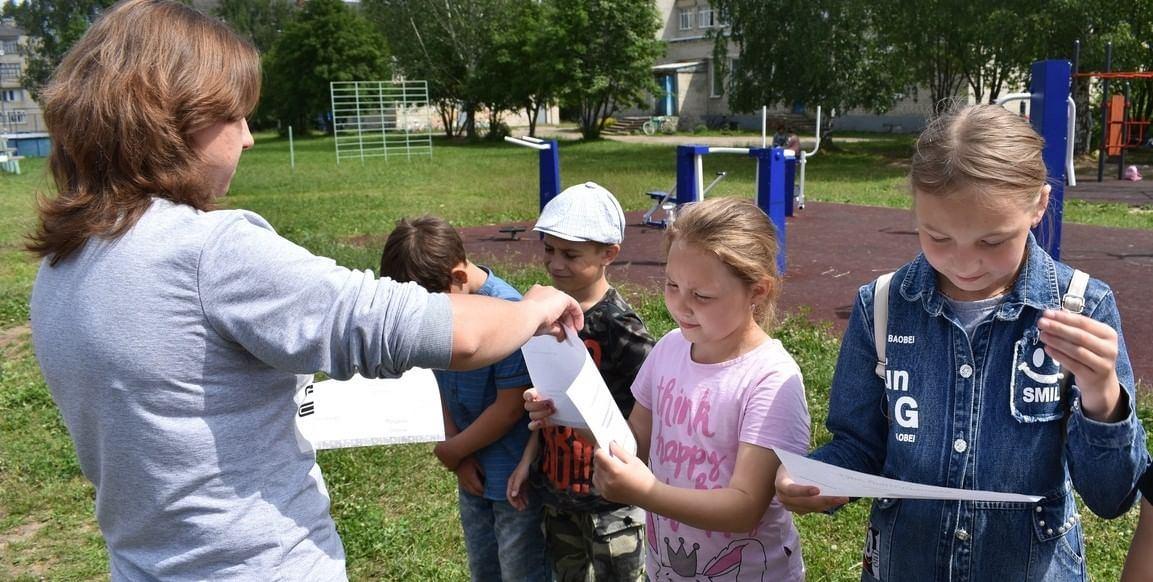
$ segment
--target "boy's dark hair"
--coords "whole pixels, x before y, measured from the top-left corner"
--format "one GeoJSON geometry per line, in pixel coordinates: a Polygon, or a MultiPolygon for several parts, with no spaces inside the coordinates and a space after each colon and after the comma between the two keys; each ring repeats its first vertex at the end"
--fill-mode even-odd
{"type": "Polygon", "coordinates": [[[467,260],[462,239],[459,234],[447,221],[435,216],[427,215],[416,218],[398,220],[396,226],[387,239],[381,257],[380,274],[401,282],[415,281],[430,292],[445,292],[450,289],[452,281],[452,269],[467,260]]]}

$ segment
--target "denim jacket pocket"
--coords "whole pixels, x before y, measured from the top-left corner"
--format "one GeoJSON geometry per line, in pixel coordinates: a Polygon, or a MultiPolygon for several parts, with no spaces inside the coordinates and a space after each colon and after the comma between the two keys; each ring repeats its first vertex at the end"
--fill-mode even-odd
{"type": "Polygon", "coordinates": [[[1036,539],[1030,552],[1029,573],[1028,579],[1060,582],[1085,580],[1084,546],[1082,536],[1081,521],[1070,492],[1066,492],[1055,497],[1047,497],[1036,504],[1032,512],[1033,529],[1036,539]]]}
{"type": "Polygon", "coordinates": [[[1061,419],[1064,415],[1066,409],[1062,402],[1065,397],[1061,390],[1061,377],[1059,365],[1045,353],[1036,328],[1030,328],[1014,345],[1013,369],[1010,374],[1010,409],[1014,419],[1022,423],[1048,422],[1061,419]]]}

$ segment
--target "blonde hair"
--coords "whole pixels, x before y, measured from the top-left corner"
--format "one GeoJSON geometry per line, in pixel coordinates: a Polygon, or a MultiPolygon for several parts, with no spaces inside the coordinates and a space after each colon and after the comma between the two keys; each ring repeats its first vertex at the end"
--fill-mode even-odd
{"type": "Polygon", "coordinates": [[[932,120],[917,140],[910,172],[910,184],[913,192],[933,196],[948,196],[963,192],[974,193],[990,198],[1016,201],[1025,206],[1037,202],[1047,178],[1047,172],[1042,156],[1044,141],[1024,118],[998,105],[983,104],[954,108],[932,120]]]}
{"type": "Polygon", "coordinates": [[[771,282],[766,298],[754,308],[754,318],[761,327],[768,330],[776,320],[776,302],[780,295],[781,281],[777,267],[778,244],[775,226],[766,214],[749,199],[722,197],[687,205],[668,230],[664,243],[666,256],[673,243],[680,241],[714,255],[739,279],[748,285],[767,279],[771,282]]]}
{"type": "Polygon", "coordinates": [[[237,120],[252,112],[259,97],[261,75],[259,55],[251,45],[219,21],[173,0],[123,0],[109,9],[69,51],[55,71],[41,101],[52,144],[49,164],[59,195],[39,200],[39,223],[26,248],[54,264],[85,244],[92,236],[116,238],[132,227],[156,196],[203,210],[211,209],[214,195],[190,140],[193,133],[217,122],[237,120]]]}

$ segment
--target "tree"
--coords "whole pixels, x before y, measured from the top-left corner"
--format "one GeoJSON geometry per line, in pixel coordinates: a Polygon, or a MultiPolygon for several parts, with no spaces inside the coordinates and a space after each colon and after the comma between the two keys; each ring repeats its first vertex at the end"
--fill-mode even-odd
{"type": "Polygon", "coordinates": [[[364,0],[365,11],[385,35],[396,58],[398,67],[406,78],[428,81],[430,98],[437,108],[448,138],[455,135],[460,115],[464,116],[464,131],[471,139],[477,135],[474,114],[481,105],[484,88],[479,76],[482,60],[490,57],[493,29],[506,8],[519,0],[364,0]]]}
{"type": "Polygon", "coordinates": [[[492,110],[522,108],[529,120],[529,136],[535,136],[537,118],[543,109],[553,102],[566,77],[563,54],[556,45],[557,32],[551,18],[551,5],[535,2],[514,2],[506,13],[507,17],[502,26],[495,27],[489,58],[482,62],[479,85],[482,89],[481,98],[492,110]]]}
{"type": "Polygon", "coordinates": [[[86,31],[103,9],[113,4],[115,0],[27,0],[21,3],[5,3],[4,15],[14,18],[15,22],[29,38],[25,59],[26,65],[21,84],[37,99],[56,67],[68,50],[86,31]]]}
{"type": "Polygon", "coordinates": [[[730,36],[715,33],[717,62],[726,62],[729,37],[740,50],[739,70],[730,75],[729,106],[738,111],[753,111],[764,105],[802,103],[822,105],[827,109],[847,110],[857,107],[882,112],[890,108],[909,85],[909,73],[893,57],[891,47],[881,42],[877,32],[878,12],[866,0],[784,0],[769,2],[758,0],[716,0],[714,4],[723,22],[729,22],[730,36]]]}
{"type": "Polygon", "coordinates": [[[621,106],[640,104],[648,94],[656,91],[651,67],[663,50],[663,45],[655,38],[660,26],[652,0],[552,0],[556,4],[551,12],[556,31],[552,50],[562,58],[560,69],[567,78],[558,92],[561,102],[578,109],[581,135],[587,139],[599,137],[607,118],[621,106]]]}
{"type": "Polygon", "coordinates": [[[330,82],[378,80],[390,77],[384,40],[366,20],[339,0],[310,0],[288,24],[265,58],[265,104],[282,122],[307,132],[312,120],[330,109],[330,82]]]}
{"type": "Polygon", "coordinates": [[[214,15],[230,25],[235,31],[248,38],[259,51],[266,53],[271,49],[282,30],[292,16],[293,5],[286,0],[220,0],[213,11],[214,15]]]}

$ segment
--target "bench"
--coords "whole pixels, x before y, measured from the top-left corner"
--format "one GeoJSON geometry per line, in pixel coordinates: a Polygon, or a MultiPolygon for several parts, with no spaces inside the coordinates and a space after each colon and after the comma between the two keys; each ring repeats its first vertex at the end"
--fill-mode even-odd
{"type": "MultiPolygon", "coordinates": [[[[21,173],[20,166],[20,160],[24,159],[24,156],[14,155],[11,153],[4,153],[0,152],[0,169],[18,175],[21,173]]],[[[15,152],[15,150],[9,148],[8,152],[15,152]]]]}

